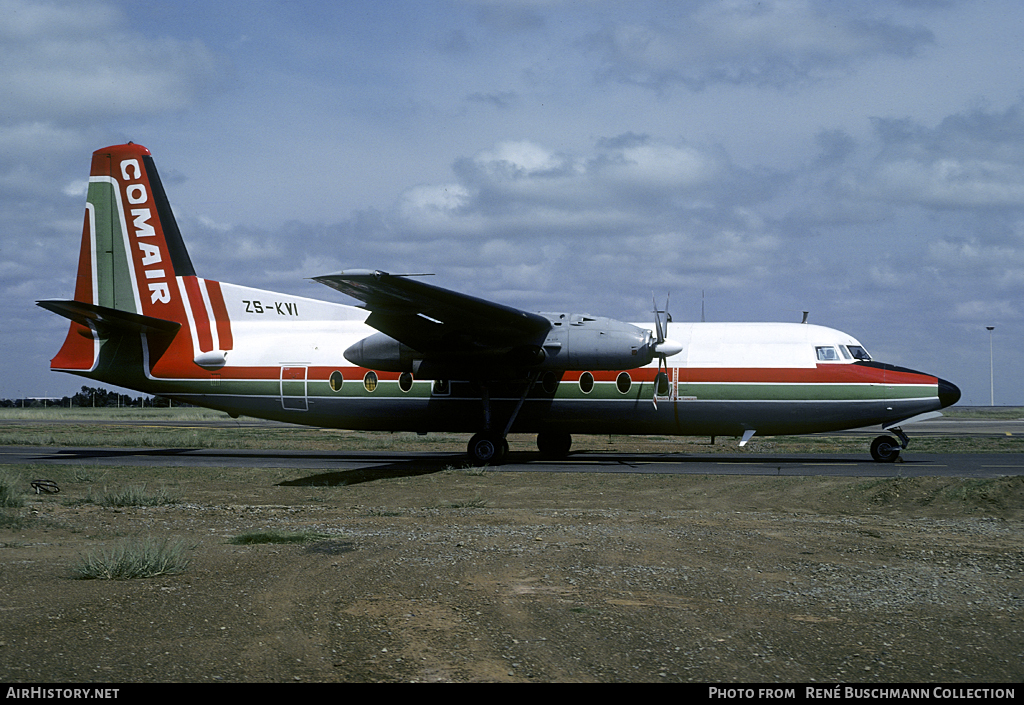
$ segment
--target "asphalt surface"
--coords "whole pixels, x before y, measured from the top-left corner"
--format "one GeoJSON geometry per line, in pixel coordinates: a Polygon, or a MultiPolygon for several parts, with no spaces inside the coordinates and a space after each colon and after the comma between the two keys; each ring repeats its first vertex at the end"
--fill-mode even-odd
{"type": "MultiPolygon", "coordinates": [[[[945,476],[982,478],[1024,474],[1024,456],[1008,454],[931,454],[906,452],[898,463],[875,463],[868,456],[803,454],[687,455],[583,452],[558,461],[544,460],[536,453],[513,453],[506,464],[488,470],[498,472],[643,473],[656,474],[822,476],[879,477],[945,476]]],[[[192,449],[4,447],[0,451],[0,464],[34,464],[118,466],[283,468],[316,472],[308,480],[310,484],[348,483],[367,473],[379,476],[417,475],[466,465],[464,454],[378,452],[260,451],[192,449]]]]}
{"type": "MultiPolygon", "coordinates": [[[[875,463],[867,453],[868,436],[880,435],[878,427],[844,432],[865,436],[865,453],[844,455],[751,453],[737,450],[737,454],[574,453],[564,460],[547,460],[534,452],[512,453],[504,465],[489,470],[501,472],[550,472],[808,476],[945,476],[981,478],[1024,474],[1024,456],[1013,454],[942,454],[914,453],[912,445],[896,463],[875,463]]],[[[374,451],[346,452],[72,447],[0,446],[0,464],[55,464],[123,466],[284,468],[317,471],[308,481],[343,482],[368,474],[381,476],[416,475],[452,467],[463,467],[467,461],[463,454],[374,451]]],[[[940,436],[967,437],[1024,435],[1024,420],[989,420],[938,418],[907,427],[911,437],[940,436]]],[[[256,420],[166,422],[168,426],[207,427],[274,424],[256,420]]],[[[131,426],[132,421],[117,421],[131,426]]],[[[153,421],[139,422],[154,425],[153,421]]]]}

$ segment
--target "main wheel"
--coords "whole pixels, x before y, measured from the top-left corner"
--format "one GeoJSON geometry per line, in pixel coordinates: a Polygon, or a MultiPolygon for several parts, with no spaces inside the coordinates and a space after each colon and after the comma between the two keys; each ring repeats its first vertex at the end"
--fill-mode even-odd
{"type": "Polygon", "coordinates": [[[572,439],[569,433],[553,431],[539,433],[537,437],[537,445],[541,454],[549,458],[563,458],[567,456],[571,447],[572,439]]]}
{"type": "Polygon", "coordinates": [[[892,436],[879,436],[872,442],[870,450],[872,458],[877,462],[894,462],[899,456],[901,448],[898,442],[892,436]]]}
{"type": "Polygon", "coordinates": [[[500,464],[508,454],[508,445],[506,440],[496,435],[485,433],[478,433],[471,438],[467,446],[467,451],[472,462],[476,465],[500,464]]]}

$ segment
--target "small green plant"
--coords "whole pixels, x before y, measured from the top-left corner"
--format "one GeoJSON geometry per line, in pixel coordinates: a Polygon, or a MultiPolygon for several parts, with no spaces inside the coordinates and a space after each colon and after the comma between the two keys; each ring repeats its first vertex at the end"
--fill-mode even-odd
{"type": "Polygon", "coordinates": [[[180,496],[162,487],[154,492],[150,492],[145,484],[140,485],[131,485],[121,488],[110,489],[104,488],[103,494],[98,497],[94,496],[91,491],[86,501],[90,503],[114,507],[161,506],[175,503],[180,501],[180,496]]]}
{"type": "Polygon", "coordinates": [[[367,511],[368,516],[381,517],[395,517],[402,516],[405,512],[398,510],[391,510],[372,508],[367,511]]]}
{"type": "Polygon", "coordinates": [[[14,531],[25,529],[29,524],[29,519],[19,513],[0,512],[0,529],[6,529],[14,531]]]}
{"type": "Polygon", "coordinates": [[[468,508],[484,508],[488,506],[489,502],[483,499],[475,498],[476,499],[457,500],[446,505],[449,508],[457,509],[468,508]]]}
{"type": "Polygon", "coordinates": [[[480,466],[466,465],[462,467],[456,467],[452,465],[447,465],[442,469],[442,473],[447,474],[457,473],[472,476],[484,476],[487,472],[487,466],[480,466]]]}
{"type": "Polygon", "coordinates": [[[237,545],[276,544],[300,544],[330,538],[330,536],[324,534],[304,532],[300,533],[295,533],[275,531],[251,532],[234,537],[228,542],[237,545]]]}
{"type": "Polygon", "coordinates": [[[0,475],[0,507],[22,507],[24,504],[24,493],[17,489],[15,478],[5,473],[0,475]]]}
{"type": "Polygon", "coordinates": [[[75,577],[79,579],[91,579],[124,580],[182,573],[190,563],[186,555],[185,541],[168,539],[160,540],[148,538],[123,541],[111,550],[100,549],[83,556],[75,570],[75,577]]]}

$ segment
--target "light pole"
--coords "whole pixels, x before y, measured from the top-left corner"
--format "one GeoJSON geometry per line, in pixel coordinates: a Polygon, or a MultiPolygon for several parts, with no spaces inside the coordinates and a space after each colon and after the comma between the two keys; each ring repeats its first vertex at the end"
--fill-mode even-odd
{"type": "Polygon", "coordinates": [[[992,344],[994,326],[986,326],[986,328],[989,332],[990,336],[990,406],[994,406],[994,376],[993,353],[993,342],[992,344]]]}

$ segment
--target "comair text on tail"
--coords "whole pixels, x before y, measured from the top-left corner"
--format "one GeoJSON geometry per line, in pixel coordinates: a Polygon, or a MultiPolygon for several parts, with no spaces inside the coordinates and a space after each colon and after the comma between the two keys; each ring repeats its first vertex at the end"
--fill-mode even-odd
{"type": "Polygon", "coordinates": [[[825,432],[876,425],[896,436],[882,435],[871,445],[874,459],[892,462],[909,441],[902,427],[936,415],[961,397],[956,385],[929,374],[875,361],[856,339],[838,330],[804,323],[673,323],[667,310],[654,309],[654,322],[631,323],[582,313],[534,313],[428,284],[417,277],[367,269],[349,270],[312,278],[360,302],[353,306],[217,282],[197,277],[148,149],[132,143],[100,149],[93,155],[74,299],[38,301],[39,305],[72,321],[65,341],[50,368],[223,411],[316,426],[361,430],[472,433],[467,449],[474,463],[501,463],[508,454],[507,433],[535,433],[540,452],[558,457],[569,453],[572,433],[736,436],[743,446],[752,436],[825,432]]]}

